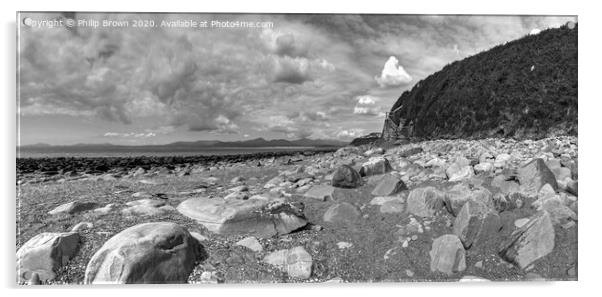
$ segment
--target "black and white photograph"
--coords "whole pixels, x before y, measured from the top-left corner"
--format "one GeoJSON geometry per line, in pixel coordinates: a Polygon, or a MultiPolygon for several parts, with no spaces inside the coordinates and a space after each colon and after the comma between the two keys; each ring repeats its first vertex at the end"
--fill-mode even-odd
{"type": "Polygon", "coordinates": [[[578,253],[578,118],[578,16],[573,14],[529,14],[277,13],[148,12],[140,5],[140,12],[16,11],[16,242],[11,253],[16,255],[16,286],[167,284],[186,286],[322,283],[345,287],[358,283],[578,281],[578,253]]]}

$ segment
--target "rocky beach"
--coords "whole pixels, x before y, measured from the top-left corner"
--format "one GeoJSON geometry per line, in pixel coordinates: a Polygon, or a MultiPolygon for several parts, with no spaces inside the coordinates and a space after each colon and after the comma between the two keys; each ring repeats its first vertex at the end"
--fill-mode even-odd
{"type": "MultiPolygon", "coordinates": [[[[532,140],[491,139],[422,141],[384,148],[370,145],[344,147],[333,152],[318,152],[231,158],[213,161],[140,164],[104,170],[91,166],[89,170],[33,170],[26,160],[18,160],[17,258],[18,282],[22,284],[165,283],[348,282],[432,281],[571,280],[577,280],[578,138],[567,136],[532,140]]],[[[58,160],[46,160],[44,164],[55,164],[58,160]]],[[[97,164],[93,159],[79,163],[97,164]]],[[[112,161],[126,164],[128,159],[112,161]]]]}

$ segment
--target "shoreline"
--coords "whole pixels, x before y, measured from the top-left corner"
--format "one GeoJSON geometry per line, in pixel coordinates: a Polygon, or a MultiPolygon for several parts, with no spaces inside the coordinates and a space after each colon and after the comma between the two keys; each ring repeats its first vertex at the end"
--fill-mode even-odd
{"type": "Polygon", "coordinates": [[[79,173],[99,174],[118,171],[126,171],[137,168],[142,168],[147,170],[152,168],[165,167],[169,169],[175,169],[176,167],[189,166],[196,164],[211,165],[216,164],[221,162],[232,163],[256,161],[267,158],[274,158],[299,155],[310,156],[318,154],[329,153],[334,152],[341,147],[329,147],[327,148],[320,148],[263,152],[257,152],[217,155],[204,155],[188,156],[182,155],[158,156],[146,155],[148,156],[98,157],[46,157],[24,158],[16,158],[16,167],[17,175],[26,174],[58,175],[70,172],[79,173]]]}

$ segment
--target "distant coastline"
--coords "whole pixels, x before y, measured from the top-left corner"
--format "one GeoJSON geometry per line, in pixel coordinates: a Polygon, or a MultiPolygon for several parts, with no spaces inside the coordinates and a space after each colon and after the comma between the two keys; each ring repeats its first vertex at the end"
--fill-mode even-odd
{"type": "Polygon", "coordinates": [[[227,142],[215,140],[206,140],[191,142],[177,142],[161,145],[116,145],[108,143],[98,144],[54,145],[42,143],[17,147],[17,158],[42,158],[65,157],[138,157],[147,156],[151,157],[172,156],[200,156],[223,155],[241,155],[270,152],[301,151],[308,151],[342,147],[349,143],[335,140],[309,139],[287,140],[280,139],[268,140],[258,138],[244,141],[227,142]]]}

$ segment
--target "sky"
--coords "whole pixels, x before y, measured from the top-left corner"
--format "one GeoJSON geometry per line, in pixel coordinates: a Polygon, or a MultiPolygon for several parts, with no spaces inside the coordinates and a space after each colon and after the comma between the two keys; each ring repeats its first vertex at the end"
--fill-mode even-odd
{"type": "Polygon", "coordinates": [[[577,21],[575,17],[541,16],[370,15],[180,14],[22,13],[19,18],[17,109],[20,145],[39,143],[66,145],[81,143],[108,143],[128,145],[163,144],[172,142],[215,139],[230,141],[262,137],[268,139],[296,139],[300,138],[349,140],[368,133],[381,131],[385,115],[404,90],[409,90],[418,82],[448,64],[512,40],[572,21],[577,21]],[[74,20],[73,25],[52,25],[59,20],[74,20]],[[235,27],[236,21],[251,25],[235,27]],[[185,27],[195,21],[196,27],[185,27]]]}

